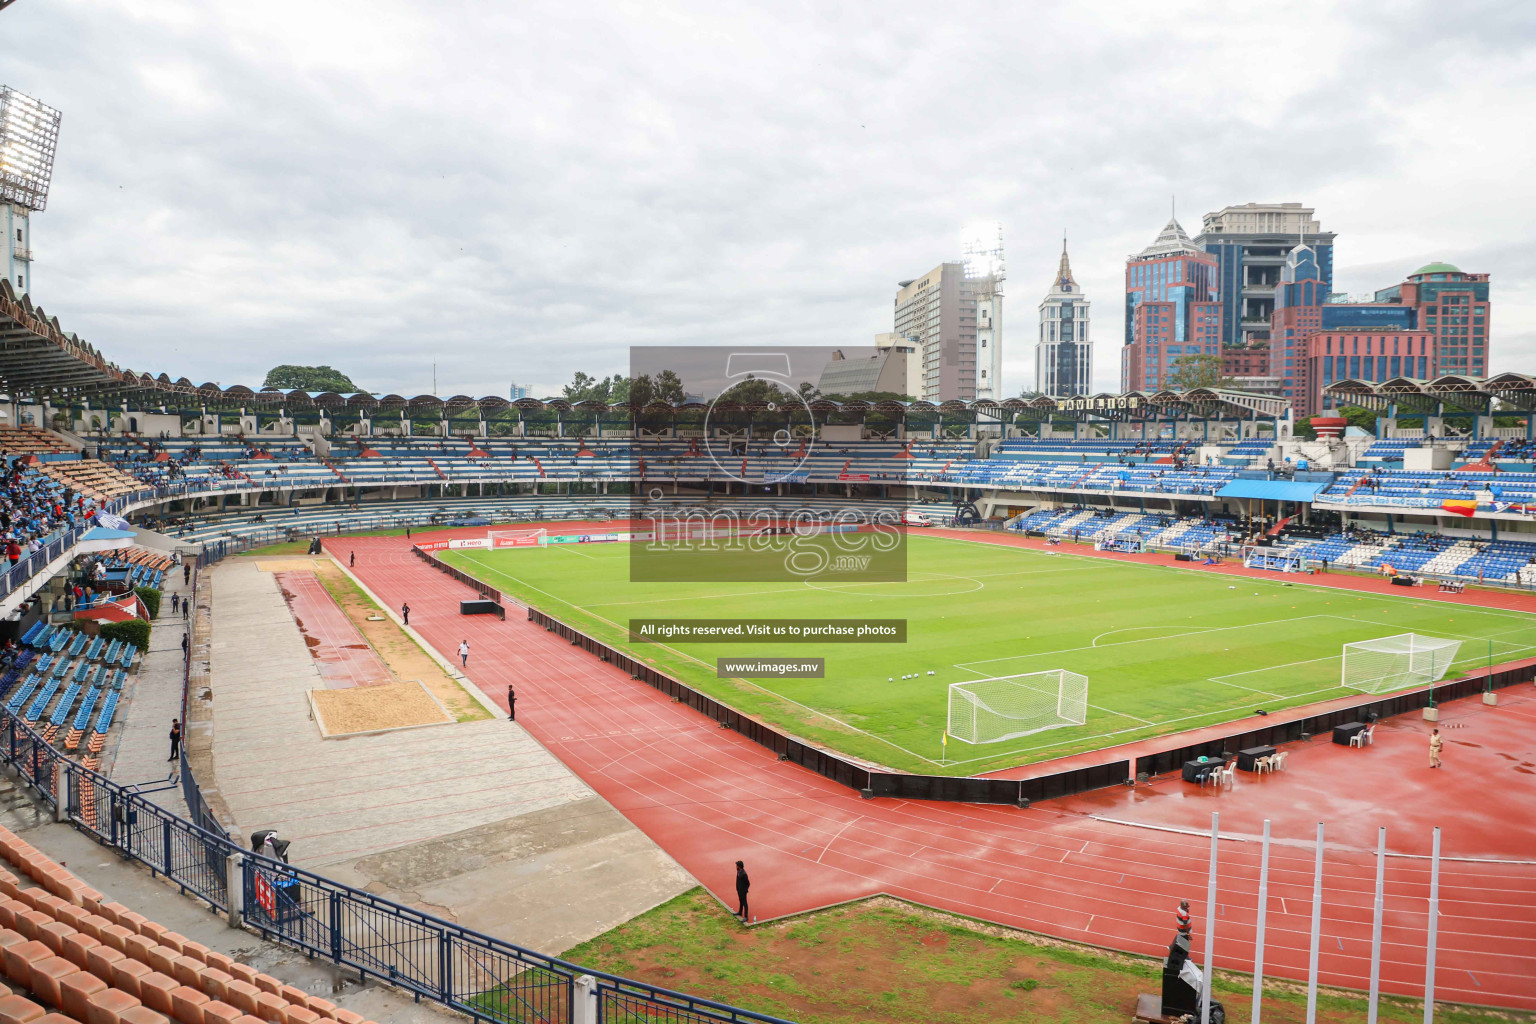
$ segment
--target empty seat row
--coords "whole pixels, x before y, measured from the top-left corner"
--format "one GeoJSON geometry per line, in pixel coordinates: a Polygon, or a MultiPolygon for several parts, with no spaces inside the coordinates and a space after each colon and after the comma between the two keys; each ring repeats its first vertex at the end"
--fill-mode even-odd
{"type": "Polygon", "coordinates": [[[0,961],[9,980],[30,990],[31,1000],[10,993],[0,998],[0,1019],[42,1023],[48,1006],[63,1012],[54,1019],[96,1024],[271,1024],[366,1024],[363,1017],[176,933],[107,898],[11,832],[0,827],[0,855],[38,884],[28,887],[13,873],[0,868],[0,961]]]}

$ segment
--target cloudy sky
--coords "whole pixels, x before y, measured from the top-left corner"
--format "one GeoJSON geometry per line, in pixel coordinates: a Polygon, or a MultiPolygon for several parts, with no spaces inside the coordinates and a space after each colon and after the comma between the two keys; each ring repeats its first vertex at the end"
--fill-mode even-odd
{"type": "Polygon", "coordinates": [[[1514,2],[1269,4],[1154,3],[610,4],[375,0],[21,0],[0,14],[0,80],[65,112],[50,207],[34,220],[34,298],[122,366],[254,386],[276,362],[331,362],[369,390],[416,392],[454,393],[501,394],[513,379],[548,394],[579,369],[597,375],[625,370],[630,344],[863,344],[890,326],[895,284],[959,254],[967,230],[1001,222],[1008,250],[1005,386],[1011,394],[1032,383],[1035,313],[1067,231],[1076,273],[1094,303],[1097,387],[1117,386],[1124,257],[1155,237],[1176,194],[1180,219],[1193,234],[1203,213],[1235,202],[1304,201],[1338,236],[1336,289],[1369,293],[1434,258],[1494,275],[1494,370],[1536,369],[1536,4],[1514,2]]]}

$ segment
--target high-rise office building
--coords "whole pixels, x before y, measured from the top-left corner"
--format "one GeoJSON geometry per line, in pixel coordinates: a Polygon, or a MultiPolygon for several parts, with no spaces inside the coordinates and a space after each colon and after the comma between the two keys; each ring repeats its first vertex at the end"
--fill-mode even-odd
{"type": "Polygon", "coordinates": [[[1271,317],[1275,307],[1274,293],[1290,250],[1300,242],[1313,250],[1322,281],[1331,289],[1333,278],[1333,232],[1323,232],[1313,210],[1298,203],[1233,205],[1203,216],[1201,233],[1194,239],[1195,245],[1214,256],[1219,266],[1218,299],[1222,304],[1221,342],[1224,346],[1261,347],[1270,341],[1271,317]]]}
{"type": "Polygon", "coordinates": [[[936,402],[951,399],[969,400],[1000,397],[1003,271],[1000,242],[997,250],[967,254],[966,260],[943,263],[921,277],[899,283],[894,312],[894,333],[902,338],[915,340],[921,347],[922,392],[914,397],[936,402]]]}
{"type": "Polygon", "coordinates": [[[509,387],[510,400],[515,402],[525,398],[531,397],[530,388],[513,382],[509,387]]]}
{"type": "Polygon", "coordinates": [[[1384,301],[1364,302],[1339,301],[1324,282],[1315,251],[1303,243],[1290,251],[1275,296],[1276,307],[1271,318],[1271,338],[1268,347],[1270,377],[1280,383],[1279,393],[1292,400],[1297,415],[1311,415],[1324,409],[1322,389],[1339,380],[1351,378],[1379,382],[1398,377],[1420,378],[1438,373],[1435,340],[1417,328],[1414,308],[1384,301]]]}
{"type": "Polygon", "coordinates": [[[1216,290],[1217,259],[1196,246],[1176,219],[1171,219],[1153,243],[1128,259],[1126,269],[1125,342],[1121,352],[1121,391],[1153,391],[1162,389],[1182,358],[1189,356],[1219,356],[1221,309],[1216,290]]]}
{"type": "Polygon", "coordinates": [[[881,351],[891,350],[901,355],[905,373],[902,384],[898,390],[903,394],[915,399],[922,394],[922,364],[920,352],[921,346],[915,339],[904,338],[894,332],[886,332],[875,335],[875,348],[881,351]]]}
{"type": "Polygon", "coordinates": [[[1457,374],[1481,378],[1489,373],[1491,349],[1491,306],[1488,274],[1466,273],[1449,263],[1435,262],[1419,268],[1401,284],[1375,292],[1376,302],[1405,306],[1413,310],[1417,326],[1435,337],[1437,374],[1457,374]]]}
{"type": "Polygon", "coordinates": [[[1035,390],[1047,396],[1076,396],[1090,394],[1092,366],[1090,327],[1090,304],[1071,272],[1065,238],[1060,261],[1053,284],[1039,306],[1039,335],[1036,349],[1035,390]]]}

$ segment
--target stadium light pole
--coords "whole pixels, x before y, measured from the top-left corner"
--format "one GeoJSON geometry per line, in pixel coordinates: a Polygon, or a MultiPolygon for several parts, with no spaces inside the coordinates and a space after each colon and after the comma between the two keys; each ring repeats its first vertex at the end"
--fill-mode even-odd
{"type": "Polygon", "coordinates": [[[1424,1024],[1433,1024],[1434,1010],[1434,997],[1439,906],[1439,875],[1441,844],[1441,831],[1439,827],[1433,829],[1429,905],[1426,947],[1426,970],[1424,996],[1424,1024]]]}
{"type": "Polygon", "coordinates": [[[1381,947],[1384,911],[1384,874],[1386,839],[1386,827],[1379,827],[1376,861],[1376,882],[1375,886],[1368,1011],[1368,1024],[1377,1024],[1379,992],[1381,947]]]}
{"type": "Polygon", "coordinates": [[[45,104],[8,86],[0,85],[0,200],[37,212],[45,210],[51,177],[61,113],[45,104]]]}
{"type": "Polygon", "coordinates": [[[60,112],[6,85],[0,85],[0,232],[5,235],[0,253],[0,271],[19,291],[29,292],[32,286],[30,213],[44,210],[47,202],[61,117],[60,112]]]}
{"type": "Polygon", "coordinates": [[[1207,923],[1205,949],[1204,983],[1202,987],[1200,1010],[1200,1024],[1209,1024],[1211,993],[1214,977],[1214,935],[1217,912],[1217,878],[1219,827],[1219,813],[1213,811],[1211,825],[1211,843],[1207,897],[1207,923]]]}
{"type": "Polygon", "coordinates": [[[1263,982],[1263,971],[1268,894],[1268,880],[1271,825],[1270,819],[1265,819],[1261,852],[1261,863],[1258,894],[1258,911],[1256,927],[1254,973],[1251,1018],[1251,1024],[1260,1024],[1263,982]]]}
{"type": "Polygon", "coordinates": [[[1319,970],[1323,855],[1324,847],[1324,824],[1319,821],[1317,830],[1311,925],[1309,966],[1306,1013],[1307,1024],[1316,1024],[1317,990],[1319,970]]]}

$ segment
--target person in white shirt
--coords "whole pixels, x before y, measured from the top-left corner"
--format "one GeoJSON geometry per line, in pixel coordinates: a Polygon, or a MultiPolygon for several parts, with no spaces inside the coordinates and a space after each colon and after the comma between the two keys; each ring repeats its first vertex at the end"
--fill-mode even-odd
{"type": "Polygon", "coordinates": [[[467,669],[467,660],[469,655],[470,649],[467,639],[464,639],[458,647],[458,653],[461,659],[461,665],[467,669]]]}

